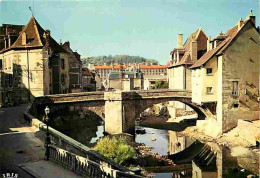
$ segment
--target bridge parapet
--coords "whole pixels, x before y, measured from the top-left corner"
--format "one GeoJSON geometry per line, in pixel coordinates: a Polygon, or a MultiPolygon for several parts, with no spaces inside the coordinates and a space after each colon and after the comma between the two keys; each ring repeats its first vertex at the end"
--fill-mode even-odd
{"type": "Polygon", "coordinates": [[[104,97],[104,99],[105,101],[110,100],[118,101],[123,100],[135,100],[149,98],[159,98],[178,97],[182,97],[191,98],[191,91],[185,90],[172,90],[166,89],[164,90],[148,90],[130,91],[120,91],[109,92],[105,92],[104,97]]]}
{"type": "Polygon", "coordinates": [[[48,98],[47,102],[48,101],[52,101],[54,103],[71,102],[78,102],[90,100],[103,100],[104,98],[104,92],[83,92],[79,93],[74,93],[64,94],[52,95],[48,95],[40,97],[41,98],[48,98]]]}

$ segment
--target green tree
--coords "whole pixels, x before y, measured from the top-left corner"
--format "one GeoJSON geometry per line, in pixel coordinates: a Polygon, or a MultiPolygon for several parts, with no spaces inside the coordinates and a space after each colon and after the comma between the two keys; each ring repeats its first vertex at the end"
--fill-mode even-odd
{"type": "Polygon", "coordinates": [[[153,85],[152,89],[168,89],[168,82],[164,81],[156,81],[154,87],[153,85]]]}
{"type": "Polygon", "coordinates": [[[106,157],[111,159],[115,161],[116,163],[121,164],[130,159],[136,156],[136,153],[133,147],[127,144],[126,140],[124,138],[120,137],[116,138],[117,137],[108,138],[110,137],[104,137],[98,141],[96,145],[93,149],[96,151],[97,151],[106,157]]]}

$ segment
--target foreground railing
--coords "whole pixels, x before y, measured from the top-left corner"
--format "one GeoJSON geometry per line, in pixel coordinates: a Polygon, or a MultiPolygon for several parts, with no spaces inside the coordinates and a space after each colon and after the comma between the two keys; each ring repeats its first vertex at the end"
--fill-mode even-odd
{"type": "Polygon", "coordinates": [[[77,155],[62,149],[56,147],[52,145],[50,145],[50,159],[60,164],[66,168],[78,174],[83,176],[87,176],[95,178],[124,178],[132,178],[136,177],[137,178],[141,178],[141,176],[135,175],[128,172],[123,172],[116,170],[112,169],[111,167],[104,163],[105,164],[99,164],[86,158],[77,155]]]}

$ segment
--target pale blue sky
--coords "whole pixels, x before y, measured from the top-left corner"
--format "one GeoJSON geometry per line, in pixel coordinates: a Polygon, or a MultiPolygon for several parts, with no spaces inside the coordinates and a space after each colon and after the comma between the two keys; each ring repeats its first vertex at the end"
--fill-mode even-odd
{"type": "MultiPolygon", "coordinates": [[[[178,33],[184,33],[184,40],[193,32],[200,27],[204,30],[206,34],[215,37],[221,30],[224,32],[236,24],[240,17],[245,18],[249,13],[251,8],[259,23],[258,15],[259,9],[259,5],[257,0],[86,0],[79,1],[65,0],[61,1],[43,0],[34,0],[35,17],[43,28],[51,30],[51,34],[58,42],[61,38],[63,42],[70,41],[72,48],[87,57],[91,56],[125,54],[132,55],[136,55],[148,58],[157,59],[161,64],[165,64],[169,59],[169,53],[176,45],[176,38],[178,33]]],[[[29,21],[31,14],[28,7],[33,5],[33,0],[20,0],[14,1],[0,0],[0,23],[17,24],[25,24],[29,21]]]]}

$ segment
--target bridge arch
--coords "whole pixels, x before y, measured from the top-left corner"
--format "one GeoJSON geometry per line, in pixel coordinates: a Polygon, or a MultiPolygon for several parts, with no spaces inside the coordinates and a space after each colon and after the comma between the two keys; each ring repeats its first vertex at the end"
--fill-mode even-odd
{"type": "Polygon", "coordinates": [[[111,92],[106,92],[104,96],[105,102],[105,131],[111,134],[126,133],[134,133],[135,123],[135,119],[146,109],[153,106],[155,104],[162,103],[170,101],[178,101],[188,105],[198,114],[199,119],[204,119],[210,116],[210,112],[206,109],[200,106],[195,105],[191,101],[191,92],[187,91],[179,90],[166,90],[163,93],[161,89],[160,91],[133,91],[125,92],[121,91],[111,92]]]}

